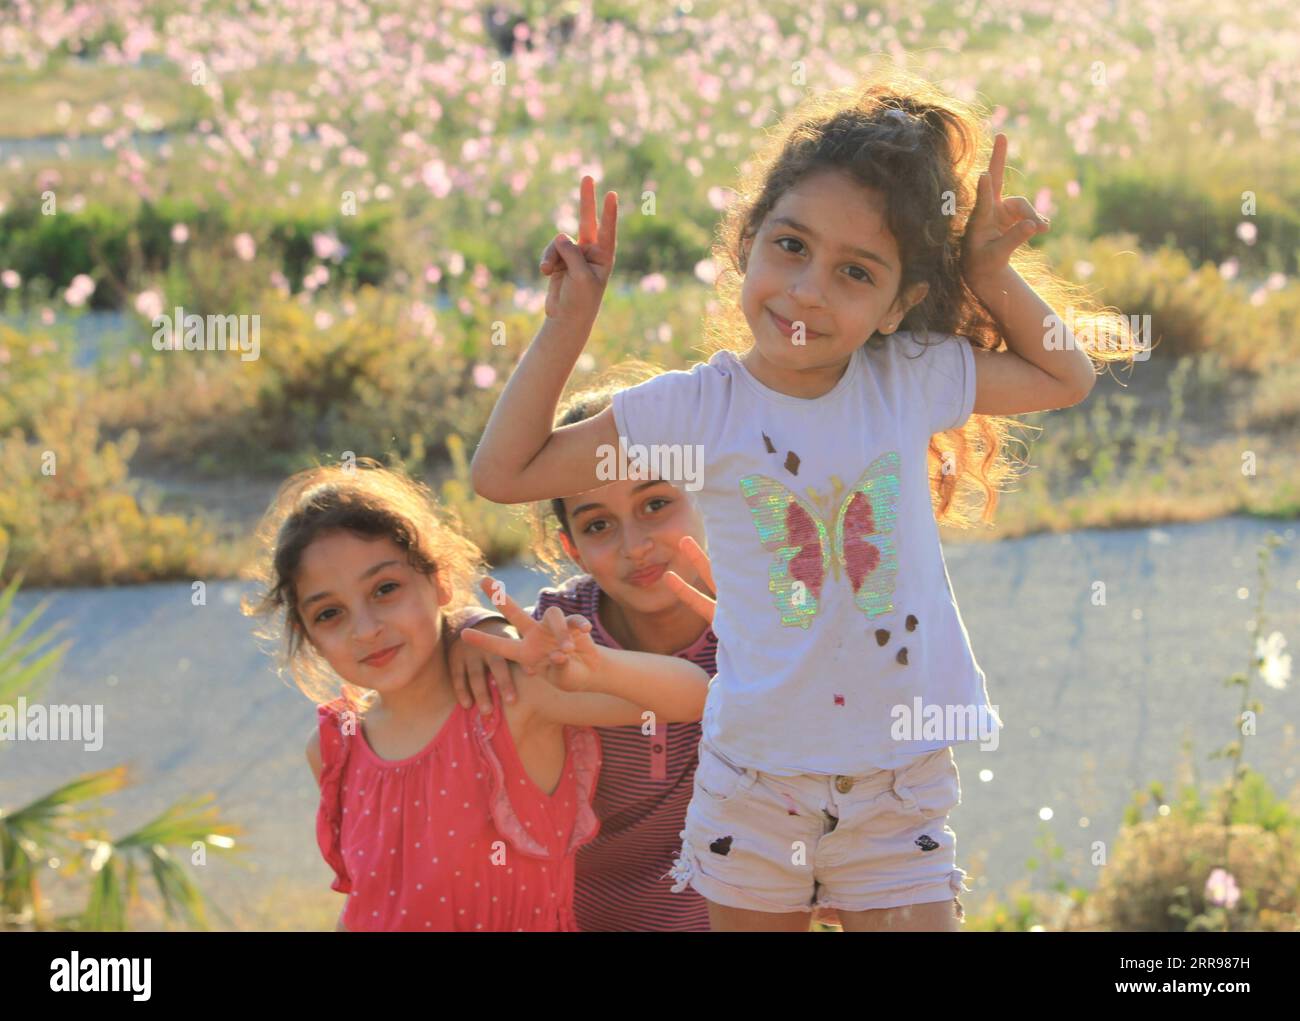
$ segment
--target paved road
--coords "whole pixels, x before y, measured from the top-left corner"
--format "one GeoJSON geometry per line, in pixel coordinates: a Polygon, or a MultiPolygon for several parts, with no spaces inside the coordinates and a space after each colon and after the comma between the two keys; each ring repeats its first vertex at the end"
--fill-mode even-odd
{"type": "MultiPolygon", "coordinates": [[[[1002,891],[1023,876],[1047,807],[1052,834],[1067,851],[1065,870],[1084,886],[1094,886],[1097,870],[1086,864],[1091,840],[1112,841],[1131,791],[1155,780],[1173,781],[1188,737],[1202,778],[1223,776],[1223,766],[1206,755],[1231,737],[1237,696],[1219,682],[1247,664],[1248,626],[1256,601],[1256,547],[1271,530],[1288,541],[1277,550],[1266,623],[1300,647],[1300,557],[1290,524],[1232,518],[1194,525],[1034,537],[995,544],[952,545],[945,549],[953,586],[991,695],[1006,724],[997,751],[958,747],[964,802],[952,815],[961,863],[976,878],[978,892],[1002,891]],[[1106,583],[1106,606],[1093,606],[1090,598],[1096,581],[1106,583]]],[[[64,620],[75,646],[40,702],[104,704],[106,737],[99,752],[59,743],[0,745],[0,806],[14,806],[79,772],[129,761],[138,775],[139,785],[113,799],[112,831],[125,832],[183,795],[212,791],[227,817],[246,828],[247,869],[210,864],[201,881],[236,918],[277,924],[267,905],[282,897],[286,915],[327,914],[339,900],[314,844],[315,789],[302,750],[314,718],[310,702],[275,676],[236,607],[242,583],[213,583],[205,606],[191,606],[189,585],[168,584],[112,589],[57,591],[45,620],[64,620]]],[[[1247,740],[1247,762],[1265,771],[1278,791],[1297,797],[1298,679],[1281,692],[1255,684],[1264,706],[1257,736],[1247,740]]],[[[516,597],[537,591],[541,578],[517,567],[498,572],[516,597]]],[[[43,594],[23,593],[20,610],[43,594]]]]}

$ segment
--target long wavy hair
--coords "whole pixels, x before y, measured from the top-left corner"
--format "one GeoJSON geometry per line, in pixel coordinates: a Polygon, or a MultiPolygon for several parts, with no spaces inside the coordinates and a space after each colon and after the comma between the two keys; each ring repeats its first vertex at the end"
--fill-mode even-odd
{"type": "MultiPolygon", "coordinates": [[[[242,613],[263,619],[256,636],[278,647],[277,664],[312,701],[327,702],[340,696],[364,709],[373,693],[342,681],[310,642],[298,609],[297,575],[305,549],[323,534],[342,529],[367,538],[387,537],[405,551],[409,565],[423,575],[437,574],[440,582],[453,594],[447,609],[473,604],[472,581],[484,566],[481,550],[463,535],[455,515],[440,506],[429,488],[397,468],[386,468],[371,458],[359,458],[354,465],[315,466],[292,475],[280,487],[257,529],[261,555],[250,573],[261,585],[258,595],[241,599],[242,613]]],[[[444,649],[450,628],[443,612],[441,641],[444,649]]]]}
{"type": "MultiPolygon", "coordinates": [[[[706,319],[704,349],[708,355],[723,349],[743,354],[754,342],[740,299],[746,265],[745,246],[786,191],[810,175],[832,169],[882,194],[886,222],[898,245],[902,266],[900,293],[920,281],[930,285],[924,299],[910,309],[897,327],[927,342],[929,333],[964,335],[979,349],[1006,349],[993,317],[965,284],[960,267],[962,238],[975,202],[979,175],[992,152],[976,110],[921,79],[889,65],[852,88],[811,95],[776,129],[742,171],[735,200],[719,225],[713,249],[719,299],[706,319]]],[[[1012,429],[1029,427],[1014,418],[973,414],[961,428],[933,435],[927,459],[933,505],[938,522],[963,527],[972,526],[981,503],[981,522],[991,522],[1001,487],[1018,477],[1020,465],[1003,454],[1012,429]]],[[[1078,342],[1093,361],[1132,361],[1131,338],[1124,318],[1094,302],[1086,289],[1055,276],[1040,252],[1022,246],[1012,256],[1011,265],[1058,314],[1068,306],[1078,342]]],[[[889,336],[877,334],[863,343],[890,343],[889,336]]]]}

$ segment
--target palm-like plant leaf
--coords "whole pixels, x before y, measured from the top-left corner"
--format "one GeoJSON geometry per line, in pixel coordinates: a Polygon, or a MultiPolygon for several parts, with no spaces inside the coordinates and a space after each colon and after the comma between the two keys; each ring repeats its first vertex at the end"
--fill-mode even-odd
{"type": "MultiPolygon", "coordinates": [[[[14,578],[0,595],[0,704],[9,704],[21,695],[33,694],[66,652],[70,643],[66,642],[48,651],[39,658],[20,666],[54,638],[63,625],[63,621],[26,642],[21,641],[24,635],[48,608],[49,601],[45,600],[33,607],[16,626],[10,627],[6,621],[21,583],[20,576],[14,578]]],[[[4,560],[0,559],[0,569],[4,560]]]]}
{"type": "MultiPolygon", "coordinates": [[[[188,847],[198,840],[221,850],[233,849],[240,827],[221,822],[215,807],[205,807],[211,796],[176,803],[144,825],[115,842],[90,823],[104,813],[98,802],[130,784],[127,768],[122,765],[82,775],[13,812],[0,808],[0,929],[28,925],[44,929],[51,924],[43,913],[38,877],[55,852],[68,851],[69,872],[84,867],[89,874],[88,900],[82,913],[57,916],[52,925],[63,929],[121,931],[128,925],[128,910],[138,894],[138,876],[146,869],[152,874],[168,918],[182,918],[192,926],[207,928],[204,897],[168,847],[188,847]]],[[[9,704],[21,696],[34,693],[60,661],[70,643],[46,649],[60,625],[28,639],[26,634],[48,607],[48,600],[33,608],[14,628],[7,621],[22,578],[17,576],[0,593],[0,704],[9,704]]],[[[0,529],[0,569],[5,561],[4,536],[0,529]]],[[[226,918],[214,904],[213,911],[226,918]]]]}

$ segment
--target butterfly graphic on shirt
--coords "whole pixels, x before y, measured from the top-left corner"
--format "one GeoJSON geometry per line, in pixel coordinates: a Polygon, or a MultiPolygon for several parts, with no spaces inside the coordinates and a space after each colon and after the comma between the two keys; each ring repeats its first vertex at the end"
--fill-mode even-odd
{"type": "Polygon", "coordinates": [[[875,459],[847,491],[838,476],[831,476],[831,492],[824,498],[809,486],[807,501],[779,481],[761,473],[741,477],[740,489],[749,508],[763,549],[775,556],[769,567],[769,585],[784,626],[809,628],[823,605],[823,594],[831,574],[837,584],[843,574],[853,593],[854,604],[868,619],[892,612],[898,562],[893,536],[900,494],[899,454],[891,451],[875,459]]]}

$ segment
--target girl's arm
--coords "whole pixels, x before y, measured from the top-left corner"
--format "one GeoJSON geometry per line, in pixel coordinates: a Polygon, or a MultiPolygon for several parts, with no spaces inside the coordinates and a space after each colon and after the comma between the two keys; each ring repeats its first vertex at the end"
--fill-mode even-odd
{"type": "Polygon", "coordinates": [[[1063,342],[1059,350],[1047,345],[1048,325],[1056,314],[1009,264],[1011,253],[1029,238],[1050,228],[1024,197],[1002,198],[1001,192],[1007,145],[1006,135],[997,134],[988,171],[980,176],[978,195],[963,242],[963,273],[968,285],[992,315],[1007,343],[1007,352],[975,350],[976,384],[974,414],[1012,415],[1072,406],[1087,398],[1097,377],[1092,362],[1064,323],[1059,324],[1063,342]]]}
{"type": "Polygon", "coordinates": [[[551,607],[538,622],[518,606],[494,579],[484,578],[482,586],[518,632],[519,638],[490,635],[471,629],[461,635],[465,643],[497,654],[521,666],[512,668],[523,706],[554,722],[610,726],[639,723],[647,709],[664,722],[696,721],[702,716],[709,676],[697,665],[676,657],[598,647],[590,638],[591,623],[576,614],[566,619],[558,607],[551,607]],[[545,669],[546,677],[535,675],[545,669]]]}
{"type": "Polygon", "coordinates": [[[554,416],[561,393],[591,332],[613,264],[616,246],[617,198],[613,192],[606,193],[603,221],[597,226],[593,179],[584,176],[581,185],[581,208],[578,244],[562,234],[550,243],[542,259],[542,270],[552,277],[546,304],[546,320],[516,368],[494,408],[471,464],[471,479],[475,493],[494,502],[509,504],[569,496],[595,488],[603,482],[596,473],[600,447],[617,450],[618,437],[612,409],[579,423],[553,431],[554,416]]]}
{"type": "MultiPolygon", "coordinates": [[[[597,647],[588,635],[574,628],[575,648],[564,667],[548,667],[545,678],[539,673],[529,677],[517,663],[511,663],[520,705],[526,711],[552,723],[586,726],[624,726],[644,723],[648,711],[660,723],[694,722],[702,718],[709,677],[701,667],[678,657],[597,647]]],[[[509,660],[515,654],[503,646],[520,642],[472,631],[474,644],[504,643],[496,649],[509,660]]]]}

